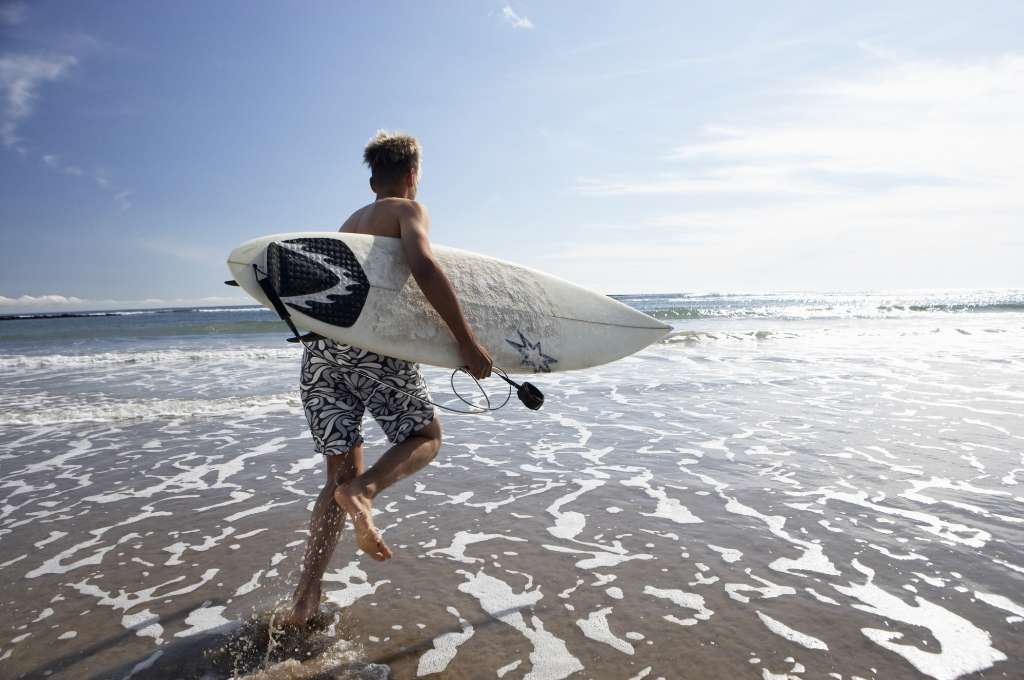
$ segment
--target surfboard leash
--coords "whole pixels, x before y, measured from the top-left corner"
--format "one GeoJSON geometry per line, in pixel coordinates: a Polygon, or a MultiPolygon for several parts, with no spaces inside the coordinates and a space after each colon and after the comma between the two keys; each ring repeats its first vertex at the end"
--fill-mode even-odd
{"type": "Polygon", "coordinates": [[[406,391],[382,381],[367,372],[347,363],[342,363],[326,358],[323,354],[310,349],[304,339],[298,341],[307,350],[333,366],[357,373],[377,384],[393,391],[452,413],[467,415],[481,414],[496,411],[507,405],[511,398],[513,386],[517,386],[519,390],[519,398],[529,408],[536,411],[543,403],[543,395],[531,383],[525,383],[518,385],[508,377],[504,370],[496,366],[492,366],[492,370],[498,369],[494,374],[506,381],[509,385],[505,399],[497,406],[492,407],[490,397],[477,378],[462,367],[454,369],[450,375],[450,386],[454,395],[461,401],[476,410],[465,410],[455,409],[406,391]],[[473,380],[486,402],[486,406],[481,406],[467,399],[460,394],[454,383],[454,377],[458,372],[463,372],[473,380]],[[539,401],[535,401],[536,406],[532,406],[523,398],[522,391],[528,391],[532,389],[539,397],[539,401]]]}
{"type": "MultiPolygon", "coordinates": [[[[450,375],[450,386],[454,395],[465,404],[475,409],[471,411],[455,409],[421,397],[379,380],[368,373],[349,364],[340,364],[332,359],[321,358],[336,367],[353,371],[378,384],[406,396],[456,414],[472,415],[496,411],[504,407],[510,401],[513,387],[517,390],[517,397],[530,410],[539,410],[544,402],[544,394],[530,382],[517,383],[510,378],[505,370],[492,364],[492,374],[499,377],[508,384],[508,391],[504,400],[499,406],[491,407],[490,397],[477,378],[468,372],[464,366],[454,369],[450,375]],[[471,377],[485,400],[487,406],[481,406],[463,397],[455,386],[454,377],[459,371],[471,377]]],[[[300,334],[283,302],[273,286],[269,273],[261,271],[258,265],[254,263],[252,265],[257,282],[278,315],[287,325],[294,337],[286,338],[288,342],[301,344],[306,351],[311,351],[305,341],[322,339],[318,334],[311,332],[300,334]]],[[[225,281],[226,285],[239,286],[236,281],[225,281]]]]}

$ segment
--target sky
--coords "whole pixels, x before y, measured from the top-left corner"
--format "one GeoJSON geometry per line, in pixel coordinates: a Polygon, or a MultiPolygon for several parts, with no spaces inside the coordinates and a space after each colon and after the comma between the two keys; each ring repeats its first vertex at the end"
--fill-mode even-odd
{"type": "Polygon", "coordinates": [[[244,293],[224,287],[226,255],[241,242],[267,233],[336,229],[352,211],[371,200],[361,149],[378,128],[415,133],[425,149],[419,198],[430,211],[432,241],[523,263],[606,293],[899,290],[1024,287],[1024,2],[898,2],[451,2],[25,2],[0,0],[0,312],[245,303],[244,293]]]}

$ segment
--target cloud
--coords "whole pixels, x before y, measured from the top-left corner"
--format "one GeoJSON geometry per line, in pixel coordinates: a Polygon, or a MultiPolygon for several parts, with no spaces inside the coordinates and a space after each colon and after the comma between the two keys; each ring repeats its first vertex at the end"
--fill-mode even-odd
{"type": "Polygon", "coordinates": [[[20,314],[53,312],[98,311],[124,309],[137,309],[179,307],[195,307],[245,304],[252,301],[242,295],[234,296],[214,296],[195,298],[151,298],[127,300],[107,299],[89,299],[57,294],[23,295],[17,297],[0,296],[0,314],[20,314]]]}
{"type": "Polygon", "coordinates": [[[77,166],[65,163],[56,155],[52,154],[46,154],[41,157],[44,164],[53,169],[68,175],[77,176],[81,176],[84,174],[82,169],[77,166]]]}
{"type": "Polygon", "coordinates": [[[533,29],[534,25],[528,17],[521,16],[514,11],[511,6],[506,4],[502,10],[502,16],[505,21],[511,24],[513,28],[520,29],[533,29]]]}
{"type": "Polygon", "coordinates": [[[596,265],[623,256],[635,261],[669,262],[695,279],[712,278],[721,286],[735,280],[746,285],[799,284],[861,286],[934,284],[999,285],[1013,278],[1013,260],[1024,255],[1014,241],[1024,215],[1024,63],[1024,55],[1012,54],[964,62],[936,61],[891,62],[847,78],[803,80],[771,94],[772,105],[748,101],[749,113],[709,122],[690,142],[676,146],[659,159],[663,172],[582,177],[576,184],[577,193],[619,201],[646,200],[663,212],[656,235],[644,229],[623,230],[632,235],[581,250],[568,243],[550,257],[567,262],[578,256],[596,265]]]}
{"type": "Polygon", "coordinates": [[[43,83],[57,80],[65,76],[77,61],[74,57],[65,55],[37,56],[39,55],[17,54],[0,57],[0,96],[3,100],[3,109],[0,113],[0,141],[7,147],[19,148],[20,139],[17,135],[17,128],[20,123],[31,115],[38,95],[38,89],[43,83]]]}
{"type": "Polygon", "coordinates": [[[129,199],[133,192],[129,191],[121,191],[114,196],[114,201],[120,211],[127,211],[132,205],[129,199]]]}
{"type": "MultiPolygon", "coordinates": [[[[24,156],[29,153],[18,134],[18,126],[32,114],[42,85],[63,78],[79,61],[72,55],[10,54],[0,57],[0,143],[15,150],[24,156]]],[[[131,206],[131,191],[113,184],[102,168],[88,173],[78,165],[67,162],[54,152],[39,155],[43,163],[57,172],[76,177],[87,176],[92,178],[100,188],[113,192],[113,201],[119,211],[127,211],[131,206]]],[[[0,5],[0,22],[4,21],[18,23],[24,19],[24,8],[18,9],[19,3],[0,5]]],[[[74,34],[74,42],[87,47],[99,44],[92,38],[84,34],[74,34]]]]}

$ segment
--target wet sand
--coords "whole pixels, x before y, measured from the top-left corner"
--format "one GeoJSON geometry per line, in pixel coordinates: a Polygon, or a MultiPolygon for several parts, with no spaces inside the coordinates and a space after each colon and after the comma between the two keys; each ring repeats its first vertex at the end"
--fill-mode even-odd
{"type": "MultiPolygon", "coordinates": [[[[397,556],[383,565],[357,553],[347,529],[328,570],[320,628],[304,640],[281,634],[267,655],[267,624],[274,608],[286,602],[298,573],[309,510],[324,475],[289,385],[296,359],[283,355],[269,378],[282,392],[198,418],[169,413],[100,422],[7,421],[0,432],[0,593],[7,619],[0,641],[0,676],[15,678],[382,677],[387,665],[393,678],[885,678],[1024,678],[1024,361],[994,339],[951,338],[939,344],[902,344],[892,338],[848,340],[682,339],[596,371],[538,377],[548,401],[538,414],[516,406],[492,416],[444,416],[446,443],[434,464],[380,496],[375,519],[397,556]]],[[[367,453],[372,461],[385,445],[378,428],[367,421],[367,453]]],[[[203,367],[195,366],[179,380],[201,382],[203,367]]],[[[446,385],[446,373],[428,370],[431,386],[446,385]]],[[[105,373],[79,374],[86,387],[105,373]]]]}

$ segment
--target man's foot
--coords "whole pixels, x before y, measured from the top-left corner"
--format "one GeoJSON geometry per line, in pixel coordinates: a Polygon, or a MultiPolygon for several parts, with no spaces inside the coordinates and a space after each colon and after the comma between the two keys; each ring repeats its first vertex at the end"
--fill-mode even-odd
{"type": "Polygon", "coordinates": [[[318,611],[320,602],[320,597],[319,588],[317,591],[306,596],[301,596],[293,600],[293,604],[291,609],[283,621],[284,625],[305,626],[309,621],[318,611]]]}
{"type": "Polygon", "coordinates": [[[392,552],[383,541],[372,521],[372,506],[371,499],[362,494],[361,487],[354,487],[355,481],[338,488],[334,495],[335,502],[351,517],[355,531],[359,548],[378,561],[383,561],[392,558],[392,552]]]}

